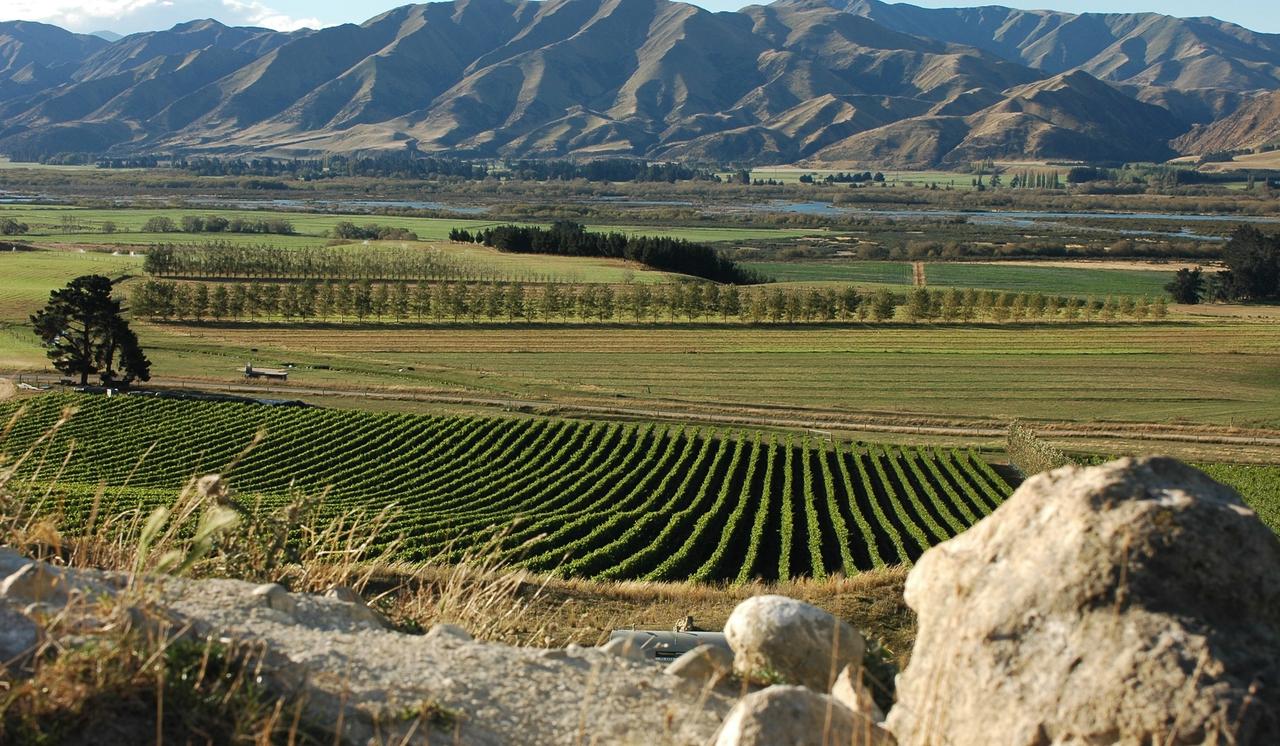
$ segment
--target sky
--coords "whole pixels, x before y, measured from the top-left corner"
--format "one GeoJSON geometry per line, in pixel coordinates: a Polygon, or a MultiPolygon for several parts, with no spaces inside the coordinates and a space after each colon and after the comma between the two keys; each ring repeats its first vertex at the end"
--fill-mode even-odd
{"type": "MultiPolygon", "coordinates": [[[[0,20],[32,20],[55,24],[79,32],[111,31],[122,34],[167,28],[177,23],[194,19],[215,18],[230,25],[253,25],[285,30],[322,27],[347,22],[361,22],[388,9],[405,4],[409,0],[368,0],[356,3],[349,0],[0,0],[0,20]]],[[[1208,6],[1203,0],[987,0],[983,3],[960,0],[914,0],[914,4],[929,7],[950,7],[972,5],[997,4],[1023,8],[1049,7],[1067,12],[1119,12],[1152,11],[1181,16],[1213,15],[1258,31],[1280,33],[1280,3],[1275,0],[1232,0],[1208,6]]],[[[692,0],[697,4],[712,10],[734,10],[748,3],[741,0],[692,0]]]]}

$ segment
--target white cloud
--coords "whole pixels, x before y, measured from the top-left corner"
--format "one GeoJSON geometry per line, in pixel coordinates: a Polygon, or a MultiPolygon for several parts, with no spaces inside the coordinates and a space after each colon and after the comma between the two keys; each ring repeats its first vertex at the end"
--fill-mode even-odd
{"type": "Polygon", "coordinates": [[[247,2],[240,0],[221,0],[222,4],[235,13],[242,14],[247,18],[250,25],[262,26],[282,31],[291,31],[303,28],[318,28],[324,25],[318,18],[295,18],[271,8],[255,0],[247,2]]]}
{"type": "Polygon", "coordinates": [[[105,29],[122,33],[168,28],[178,23],[197,19],[214,18],[229,25],[252,25],[288,31],[306,27],[317,28],[327,25],[316,17],[295,17],[261,0],[4,0],[0,13],[0,20],[29,20],[55,24],[74,31],[89,32],[105,29]]]}

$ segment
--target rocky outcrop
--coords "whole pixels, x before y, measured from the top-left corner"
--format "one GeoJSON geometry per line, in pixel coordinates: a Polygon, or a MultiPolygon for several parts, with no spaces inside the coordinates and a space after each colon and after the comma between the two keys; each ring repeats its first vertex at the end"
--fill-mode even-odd
{"type": "Polygon", "coordinates": [[[862,636],[850,626],[817,607],[784,597],[767,595],[750,598],[735,608],[725,627],[726,638],[735,655],[735,670],[746,677],[806,686],[816,691],[827,692],[842,669],[851,664],[860,667],[866,646],[862,636]]]}
{"type": "Polygon", "coordinates": [[[439,624],[423,636],[387,630],[382,621],[341,591],[330,597],[286,592],[282,587],[229,580],[148,579],[143,587],[129,592],[123,576],[50,567],[0,548],[0,578],[10,595],[0,599],[0,655],[24,655],[35,642],[38,626],[22,607],[42,599],[67,604],[69,599],[84,599],[74,612],[92,617],[96,599],[109,599],[105,607],[120,608],[119,601],[145,608],[150,624],[169,633],[251,647],[261,656],[262,682],[275,694],[294,695],[306,705],[305,720],[318,730],[340,727],[343,743],[443,743],[468,745],[609,743],[614,744],[708,744],[735,701],[721,692],[694,690],[650,661],[638,662],[593,648],[542,650],[473,641],[463,629],[439,624]],[[418,711],[448,714],[423,724],[412,715],[418,711]]]}
{"type": "Polygon", "coordinates": [[[1182,153],[1198,155],[1252,149],[1280,142],[1280,91],[1273,91],[1248,100],[1231,113],[1207,125],[1199,127],[1173,141],[1172,146],[1182,153]]]}
{"type": "Polygon", "coordinates": [[[902,744],[1107,744],[1280,743],[1280,541],[1232,491],[1175,460],[1123,460],[1097,468],[1065,467],[1030,479],[1000,508],[971,530],[927,552],[913,569],[906,585],[906,601],[919,614],[919,633],[911,664],[900,677],[888,725],[902,744]]]}

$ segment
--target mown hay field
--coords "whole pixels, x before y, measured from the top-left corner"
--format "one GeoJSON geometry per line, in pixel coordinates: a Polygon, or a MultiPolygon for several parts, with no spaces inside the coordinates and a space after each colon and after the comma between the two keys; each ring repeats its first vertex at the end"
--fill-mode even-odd
{"type": "Polygon", "coordinates": [[[233,381],[246,360],[330,366],[330,370],[299,370],[290,381],[302,386],[378,387],[405,390],[436,388],[547,401],[590,398],[624,406],[631,402],[756,404],[902,414],[1099,421],[1165,422],[1280,427],[1280,336],[1270,324],[1147,322],[1131,324],[925,325],[851,325],[774,327],[627,325],[544,327],[520,324],[399,326],[143,325],[141,335],[158,370],[167,376],[233,381]]]}

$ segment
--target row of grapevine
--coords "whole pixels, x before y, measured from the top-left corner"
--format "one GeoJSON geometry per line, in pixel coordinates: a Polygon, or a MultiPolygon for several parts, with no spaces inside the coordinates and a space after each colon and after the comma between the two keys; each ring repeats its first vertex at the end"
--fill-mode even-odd
{"type": "Polygon", "coordinates": [[[104,508],[116,512],[162,503],[191,478],[213,470],[224,473],[249,504],[277,505],[297,494],[314,496],[316,510],[335,519],[357,510],[376,511],[394,503],[398,512],[382,542],[401,536],[405,560],[456,559],[483,549],[538,571],[597,578],[735,582],[838,575],[912,562],[927,548],[964,530],[1004,501],[1010,489],[986,461],[971,451],[820,442],[806,438],[661,425],[379,413],[126,397],[50,395],[0,406],[0,453],[12,458],[31,451],[16,477],[58,497],[50,506],[72,530],[102,484],[104,508]],[[43,440],[68,407],[76,410],[65,424],[43,440]]]}

